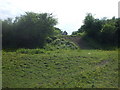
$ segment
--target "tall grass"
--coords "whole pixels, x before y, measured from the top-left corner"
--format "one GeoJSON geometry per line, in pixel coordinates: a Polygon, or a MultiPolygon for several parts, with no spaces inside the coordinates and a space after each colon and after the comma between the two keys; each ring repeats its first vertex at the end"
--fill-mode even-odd
{"type": "Polygon", "coordinates": [[[29,54],[42,54],[43,53],[44,55],[45,51],[44,49],[26,49],[22,48],[17,50],[16,49],[16,53],[29,54]]]}

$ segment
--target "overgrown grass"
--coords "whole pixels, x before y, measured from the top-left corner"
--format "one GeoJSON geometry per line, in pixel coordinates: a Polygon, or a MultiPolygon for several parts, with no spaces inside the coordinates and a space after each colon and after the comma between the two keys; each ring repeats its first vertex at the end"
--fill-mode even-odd
{"type": "Polygon", "coordinates": [[[16,50],[16,53],[29,54],[40,54],[45,53],[45,50],[43,49],[23,49],[25,48],[16,50]]]}
{"type": "Polygon", "coordinates": [[[67,50],[61,49],[50,51],[49,49],[48,51],[41,49],[21,49],[14,52],[9,52],[3,51],[3,58],[2,62],[3,66],[2,65],[3,73],[3,88],[52,88],[118,88],[118,54],[117,50],[112,51],[94,50],[67,50]]]}

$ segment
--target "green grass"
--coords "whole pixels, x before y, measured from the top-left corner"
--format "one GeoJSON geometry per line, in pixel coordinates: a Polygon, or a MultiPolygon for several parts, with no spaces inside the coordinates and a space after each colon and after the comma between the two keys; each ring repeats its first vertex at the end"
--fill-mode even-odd
{"type": "Polygon", "coordinates": [[[2,65],[3,73],[2,71],[3,78],[3,88],[7,88],[5,87],[12,88],[118,88],[118,53],[115,49],[115,51],[92,50],[57,50],[53,51],[37,50],[37,54],[35,50],[32,50],[26,53],[22,53],[26,50],[23,49],[22,50],[18,50],[15,52],[7,52],[3,51],[2,61],[3,67],[2,65]]]}

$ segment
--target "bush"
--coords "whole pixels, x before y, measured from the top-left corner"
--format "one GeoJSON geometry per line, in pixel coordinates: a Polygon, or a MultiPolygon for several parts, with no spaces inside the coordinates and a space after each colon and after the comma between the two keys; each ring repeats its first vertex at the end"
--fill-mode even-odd
{"type": "Polygon", "coordinates": [[[53,41],[52,38],[48,37],[46,40],[47,43],[51,43],[53,41]]]}
{"type": "Polygon", "coordinates": [[[76,45],[72,42],[68,41],[63,38],[58,38],[56,39],[50,43],[45,46],[44,48],[47,50],[61,49],[78,49],[78,46],[76,45]]]}

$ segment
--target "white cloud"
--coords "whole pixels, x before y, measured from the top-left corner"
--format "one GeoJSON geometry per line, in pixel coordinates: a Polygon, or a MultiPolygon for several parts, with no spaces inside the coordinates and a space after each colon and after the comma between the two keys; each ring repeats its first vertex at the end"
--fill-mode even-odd
{"type": "Polygon", "coordinates": [[[14,17],[24,13],[24,12],[28,11],[39,12],[37,13],[44,12],[53,13],[58,20],[59,24],[57,26],[63,30],[65,30],[70,33],[69,34],[73,31],[76,31],[80,26],[81,25],[84,18],[86,14],[87,13],[91,13],[95,14],[95,17],[98,18],[106,17],[110,18],[114,16],[118,17],[117,16],[118,10],[118,1],[120,0],[0,0],[0,17],[3,18],[10,17],[14,17]]]}

